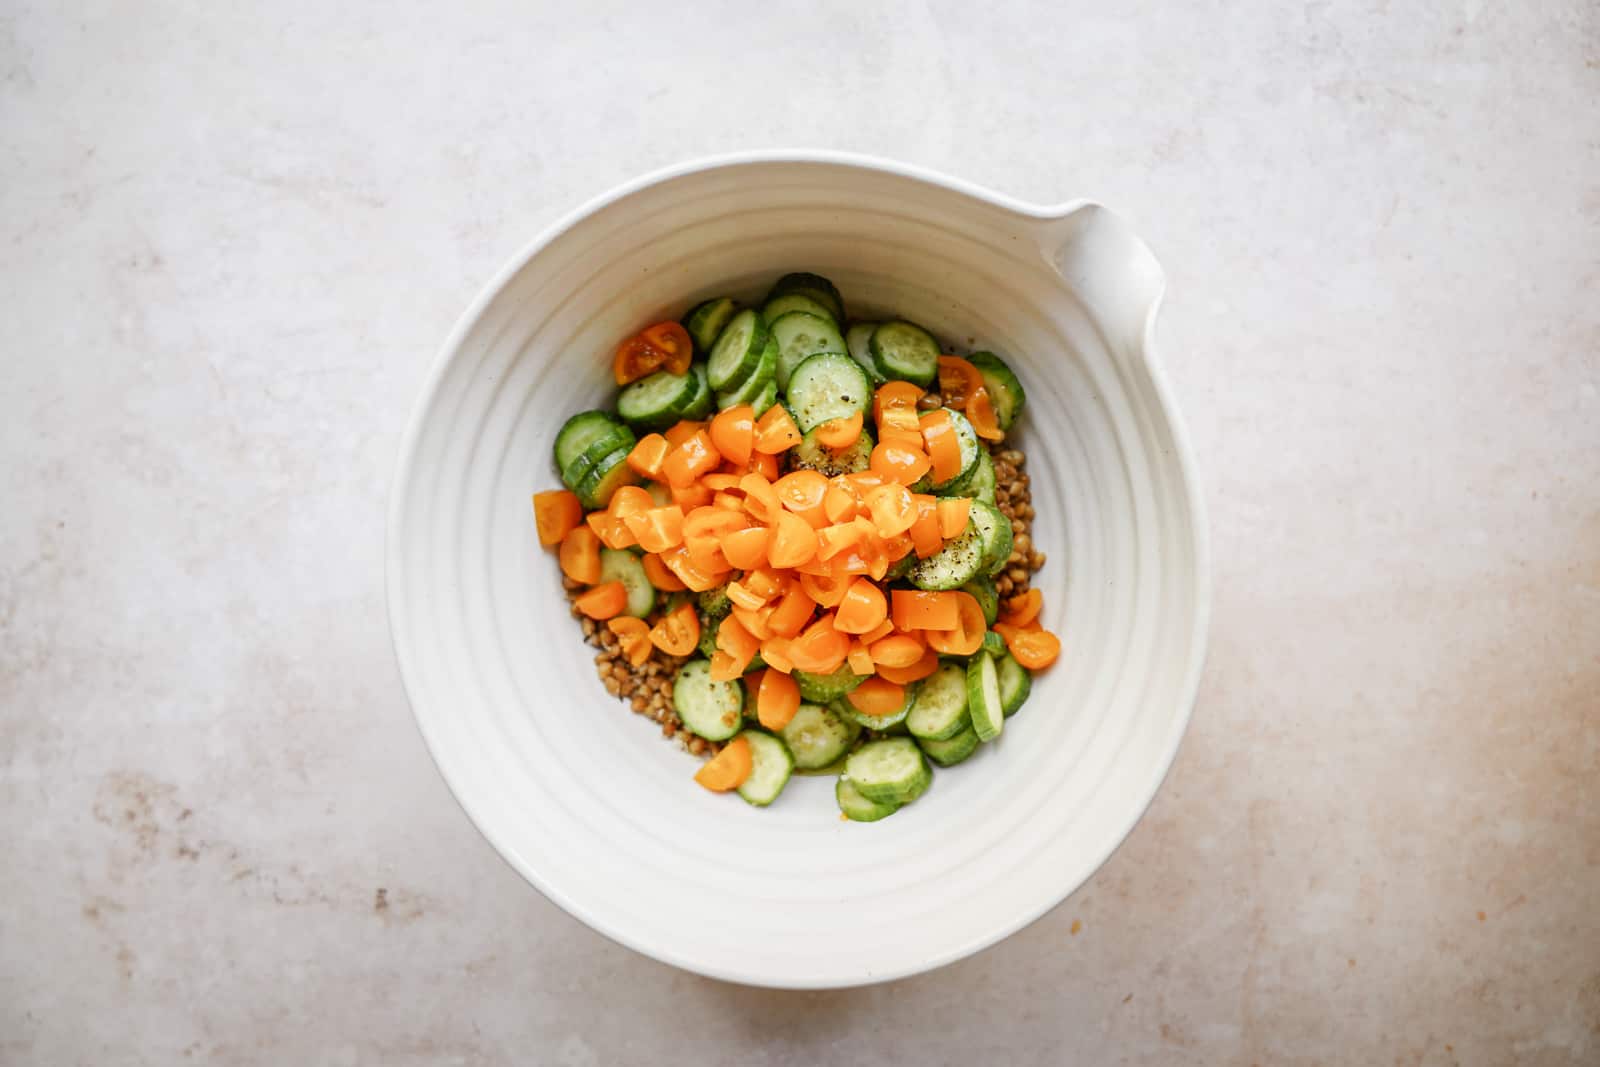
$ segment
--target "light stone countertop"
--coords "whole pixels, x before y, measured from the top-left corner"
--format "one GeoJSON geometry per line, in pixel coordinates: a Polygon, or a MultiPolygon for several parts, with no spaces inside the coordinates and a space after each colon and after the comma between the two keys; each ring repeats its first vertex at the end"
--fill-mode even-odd
{"type": "Polygon", "coordinates": [[[0,1063],[9,1064],[1116,1064],[1600,1064],[1600,10],[1592,2],[985,5],[548,4],[18,3],[0,12],[0,443],[0,1063]],[[1210,505],[1216,588],[1210,657],[1192,727],[1166,786],[1122,850],[1060,909],[997,947],[935,973],[867,990],[797,994],[745,989],[687,975],[609,943],[545,901],[494,855],[450,798],[411,721],[387,638],[382,568],[386,494],[404,421],[434,352],[477,288],[542,226],[588,197],[648,169],[714,151],[784,145],[842,148],[906,159],[1041,203],[1089,195],[1129,216],[1170,272],[1161,339],[1192,432],[1210,505]]]}

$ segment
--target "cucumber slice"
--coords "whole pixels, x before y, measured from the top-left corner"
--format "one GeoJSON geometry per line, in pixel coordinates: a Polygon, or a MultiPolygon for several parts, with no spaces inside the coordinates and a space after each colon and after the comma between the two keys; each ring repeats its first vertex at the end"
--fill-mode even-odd
{"type": "MultiPolygon", "coordinates": [[[[746,378],[736,381],[732,386],[715,394],[718,408],[722,410],[742,404],[753,404],[773,381],[778,360],[778,348],[775,340],[769,333],[755,365],[746,378]]],[[[774,397],[777,390],[774,384],[774,397]]]]}
{"type": "Polygon", "coordinates": [[[733,384],[745,381],[755,370],[762,357],[768,334],[766,325],[759,313],[750,308],[735,313],[727,323],[711,350],[707,365],[708,380],[714,389],[723,390],[733,384]]]}
{"type": "Polygon", "coordinates": [[[931,778],[931,770],[915,742],[909,738],[893,738],[866,743],[847,759],[845,775],[863,796],[874,801],[902,805],[921,795],[931,778]]]}
{"type": "Polygon", "coordinates": [[[994,582],[986,576],[980,575],[960,588],[973,596],[978,602],[983,611],[986,625],[992,626],[998,618],[999,598],[994,582]]]}
{"type": "Polygon", "coordinates": [[[937,342],[925,329],[910,322],[894,321],[881,324],[872,334],[870,340],[870,351],[881,372],[888,378],[908,380],[927,389],[937,378],[938,360],[941,350],[937,342]]]}
{"type": "Polygon", "coordinates": [[[1010,717],[1018,711],[1031,693],[1031,673],[1007,653],[997,659],[997,680],[1005,717],[1010,717]]]}
{"type": "Polygon", "coordinates": [[[966,672],[963,666],[946,662],[924,681],[906,720],[907,727],[912,736],[925,740],[946,740],[966,729],[970,722],[967,709],[966,672]]]}
{"type": "Polygon", "coordinates": [[[798,428],[804,433],[826,421],[864,411],[871,399],[872,389],[865,373],[855,361],[840,353],[825,353],[812,356],[796,367],[787,384],[786,398],[794,414],[798,428]]]}
{"type": "Polygon", "coordinates": [[[617,400],[617,412],[631,427],[648,432],[667,428],[686,416],[685,412],[700,397],[702,390],[709,393],[699,376],[693,373],[675,374],[668,371],[657,371],[630,384],[622,390],[617,400]]]}
{"type": "Polygon", "coordinates": [[[708,740],[719,741],[731,738],[740,730],[745,699],[744,688],[739,681],[713,681],[710,677],[710,664],[708,660],[696,659],[685,663],[679,671],[674,683],[673,702],[676,711],[686,728],[708,740]]]}
{"type": "Polygon", "coordinates": [[[886,574],[886,581],[895,581],[905,578],[918,561],[914,553],[909,553],[891,564],[886,574]]]}
{"type": "Polygon", "coordinates": [[[945,495],[966,497],[982,501],[991,505],[995,503],[996,478],[992,460],[987,449],[980,449],[976,468],[964,479],[958,479],[961,484],[948,491],[945,495]]]}
{"type": "Polygon", "coordinates": [[[836,784],[836,801],[841,811],[850,821],[861,822],[875,822],[892,814],[902,806],[897,803],[884,803],[871,800],[864,796],[846,776],[841,775],[836,784]]]}
{"type": "Polygon", "coordinates": [[[715,405],[714,394],[709,385],[704,364],[696,363],[691,366],[690,372],[698,384],[696,392],[679,416],[680,419],[701,420],[712,413],[715,405]]]}
{"type": "Polygon", "coordinates": [[[799,365],[811,356],[821,353],[845,353],[847,347],[833,319],[803,311],[792,311],[771,322],[771,331],[779,345],[779,357],[776,374],[780,389],[787,391],[792,374],[799,365]]]}
{"type": "Polygon", "coordinates": [[[721,333],[738,309],[736,302],[730,297],[717,297],[705,301],[695,306],[681,321],[692,340],[695,354],[702,356],[708,355],[721,333]]]}
{"type": "Polygon", "coordinates": [[[623,485],[636,484],[641,480],[639,475],[626,461],[631,448],[617,450],[598,462],[594,466],[574,490],[584,508],[590,510],[607,507],[615,491],[623,485]]]}
{"type": "Polygon", "coordinates": [[[630,551],[602,548],[600,552],[600,584],[620,580],[627,592],[627,605],[625,613],[636,618],[645,618],[653,609],[656,602],[656,591],[649,581],[639,557],[630,551]]]}
{"type": "Polygon", "coordinates": [[[795,291],[772,297],[762,308],[762,314],[767,322],[772,323],[785,314],[796,311],[812,314],[832,321],[838,325],[833,309],[826,304],[805,292],[795,291]]]}
{"type": "Polygon", "coordinates": [[[868,714],[855,707],[851,702],[848,694],[834,701],[832,706],[835,712],[865,728],[880,731],[888,731],[905,722],[920,689],[918,682],[905,686],[904,700],[899,708],[887,715],[874,715],[868,714]]]}
{"type": "Polygon", "coordinates": [[[760,730],[746,730],[741,733],[749,744],[752,757],[752,769],[745,782],[736,789],[740,796],[753,806],[763,807],[772,803],[783,790],[792,775],[794,762],[789,750],[779,738],[760,730]]]}
{"type": "Polygon", "coordinates": [[[871,322],[852,324],[845,334],[848,353],[860,364],[874,386],[882,384],[887,380],[871,353],[870,337],[880,323],[871,322]]]}
{"type": "Polygon", "coordinates": [[[751,403],[755,416],[759,418],[778,401],[778,389],[775,377],[768,379],[760,392],[751,403]]]}
{"type": "Polygon", "coordinates": [[[1009,519],[994,506],[974,500],[970,509],[969,531],[976,530],[983,546],[982,572],[990,576],[996,575],[1005,568],[1013,549],[1013,530],[1009,519]]]}
{"type": "Polygon", "coordinates": [[[969,360],[979,371],[990,394],[997,421],[1002,431],[1009,431],[1025,406],[1026,396],[1020,380],[1000,358],[987,351],[981,351],[970,355],[969,360]]]}
{"type": "Polygon", "coordinates": [[[795,272],[780,277],[771,290],[768,299],[791,293],[800,293],[808,296],[827,307],[835,321],[841,324],[846,321],[842,299],[838,290],[831,281],[819,275],[805,272],[795,272]]]}
{"type": "Polygon", "coordinates": [[[968,758],[981,745],[976,733],[969,725],[947,740],[931,740],[919,739],[918,744],[928,758],[942,767],[954,766],[968,758]]]}
{"type": "Polygon", "coordinates": [[[610,430],[592,442],[571,462],[561,470],[562,481],[575,492],[599,463],[618,451],[631,451],[636,441],[635,434],[625,426],[617,424],[610,430]]]}
{"type": "Polygon", "coordinates": [[[875,443],[871,435],[864,430],[854,444],[842,450],[836,451],[816,441],[816,428],[805,433],[801,442],[789,454],[790,468],[814,470],[830,478],[838,475],[861,472],[869,469],[871,453],[875,443]]]}
{"type": "Polygon", "coordinates": [[[579,413],[566,420],[556,437],[554,449],[556,468],[563,472],[577,460],[592,443],[619,429],[625,429],[619,421],[608,412],[593,410],[579,413]]]}
{"type": "Polygon", "coordinates": [[[1003,729],[1004,715],[1003,704],[999,691],[994,657],[985,652],[979,652],[970,658],[966,671],[968,708],[973,728],[980,741],[989,741],[999,736],[1003,729]]]}
{"type": "Polygon", "coordinates": [[[828,766],[841,758],[860,734],[860,727],[826,707],[811,703],[803,703],[780,733],[793,756],[795,768],[802,770],[817,770],[828,766]]]}
{"type": "Polygon", "coordinates": [[[815,674],[798,670],[792,671],[792,676],[798,684],[803,700],[814,703],[826,704],[853,691],[865,678],[855,674],[846,662],[830,674],[815,674]]]}
{"type": "Polygon", "coordinates": [[[980,650],[998,658],[1006,654],[1007,649],[1003,638],[996,632],[990,630],[985,632],[980,650]]]}
{"type": "Polygon", "coordinates": [[[933,484],[933,492],[946,495],[961,495],[961,491],[976,475],[980,457],[985,451],[971,423],[962,412],[946,409],[951,418],[960,448],[962,466],[960,472],[946,482],[933,484]]]}
{"type": "Polygon", "coordinates": [[[956,590],[979,575],[983,568],[984,558],[983,545],[976,522],[969,522],[967,528],[956,538],[946,543],[941,550],[928,558],[916,561],[905,575],[914,586],[925,590],[956,590]]]}

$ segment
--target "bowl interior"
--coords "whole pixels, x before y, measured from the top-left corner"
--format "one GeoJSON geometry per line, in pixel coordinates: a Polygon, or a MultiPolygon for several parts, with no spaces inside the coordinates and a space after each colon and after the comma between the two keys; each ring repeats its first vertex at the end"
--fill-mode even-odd
{"type": "MultiPolygon", "coordinates": [[[[391,601],[397,650],[422,730],[454,792],[498,850],[552,899],[601,931],[660,959],[721,978],[783,986],[847,985],[916,972],[981,948],[1042,913],[1083,881],[1130,829],[1165,772],[1187,717],[1199,664],[1204,581],[1196,518],[1177,435],[1143,348],[1144,333],[1108,301],[1063,280],[1049,235],[1072,230],[920,179],[844,165],[767,162],[697,171],[645,186],[588,212],[511,270],[461,325],[417,414],[396,488],[391,534],[391,601]],[[1002,736],[960,767],[942,771],[919,803],[876,825],[842,823],[828,777],[796,777],[775,806],[759,810],[692,785],[695,761],[604,691],[563,596],[554,556],[538,548],[528,494],[560,485],[550,458],[553,438],[567,414],[610,403],[609,356],[619,338],[718,293],[757,301],[779,273],[812,269],[836,281],[854,318],[895,314],[921,322],[953,348],[990,348],[1013,363],[1028,392],[1021,434],[1037,514],[1030,535],[1049,560],[1034,582],[1046,592],[1046,624],[1063,637],[1064,653],[1002,736]]],[[[1113,294],[1129,264],[1109,241],[1096,274],[1113,294]]]]}

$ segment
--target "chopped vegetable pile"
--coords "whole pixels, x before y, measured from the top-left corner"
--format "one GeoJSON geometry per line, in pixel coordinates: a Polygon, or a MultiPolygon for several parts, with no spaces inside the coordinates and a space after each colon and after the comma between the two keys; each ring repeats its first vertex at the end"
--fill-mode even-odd
{"type": "Polygon", "coordinates": [[[703,653],[677,670],[672,705],[689,731],[723,748],[694,775],[701,786],[764,806],[777,798],[793,772],[841,771],[835,794],[843,816],[861,822],[879,820],[919,797],[932,781],[927,759],[950,767],[996,737],[1029,693],[1030,674],[1055,662],[1061,641],[1040,624],[1043,594],[1035,587],[1002,603],[992,580],[1013,557],[1013,524],[995,505],[995,475],[987,444],[1003,441],[1022,411],[1026,394],[1011,368],[993,354],[947,355],[925,329],[906,321],[845,324],[843,303],[831,282],[810,273],[782,277],[761,308],[741,308],[729,297],[705,301],[677,322],[658,323],[623,342],[612,363],[620,393],[613,411],[585,411],[567,420],[555,439],[555,461],[566,488],[533,494],[538,534],[570,581],[587,587],[573,599],[576,611],[610,628],[630,664],[640,666],[658,650],[676,658],[703,653]]]}

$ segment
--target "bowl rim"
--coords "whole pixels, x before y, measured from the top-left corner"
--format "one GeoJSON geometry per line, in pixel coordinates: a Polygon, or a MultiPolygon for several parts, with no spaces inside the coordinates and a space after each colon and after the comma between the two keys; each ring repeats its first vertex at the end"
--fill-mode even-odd
{"type": "MultiPolygon", "coordinates": [[[[1143,796],[1077,885],[1066,887],[1040,907],[1007,917],[982,935],[895,968],[831,979],[791,979],[769,973],[707,966],[695,960],[649,946],[590,912],[583,904],[547,884],[537,870],[515,860],[456,785],[443,763],[419,704],[420,687],[400,643],[407,612],[396,593],[403,583],[399,532],[404,524],[403,505],[412,479],[424,422],[453,358],[489,304],[534,257],[576,225],[614,203],[651,186],[688,175],[718,169],[770,163],[822,164],[889,174],[951,191],[1040,223],[1060,220],[1088,206],[1105,210],[1095,201],[1080,198],[1051,205],[1035,204],[926,167],[866,154],[811,148],[781,148],[730,152],[698,157],[652,170],[623,182],[568,211],[523,245],[480,289],[452,327],[429,366],[407,419],[390,485],[385,525],[385,596],[391,648],[412,717],[437,770],[461,810],[502,860],[551,902],[595,932],[646,957],[710,978],[741,984],[781,989],[842,989],[883,983],[935,970],[987,949],[1038,921],[1086,884],[1124,844],[1167,779],[1192,719],[1207,655],[1212,596],[1209,527],[1192,444],[1156,351],[1155,330],[1167,288],[1163,269],[1142,324],[1140,349],[1156,399],[1171,431],[1184,501],[1190,512],[1196,607],[1190,633],[1191,658],[1181,688],[1181,707],[1154,772],[1141,787],[1143,796]]],[[[1130,238],[1149,252],[1143,239],[1130,231],[1130,238]]]]}

